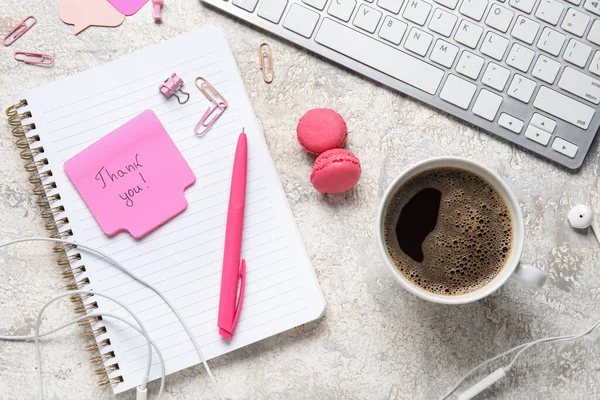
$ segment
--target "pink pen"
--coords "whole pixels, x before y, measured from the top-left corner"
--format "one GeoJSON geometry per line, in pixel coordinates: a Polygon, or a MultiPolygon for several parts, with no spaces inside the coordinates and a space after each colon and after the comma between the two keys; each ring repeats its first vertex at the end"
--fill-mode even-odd
{"type": "Polygon", "coordinates": [[[240,261],[245,207],[247,164],[247,137],[243,130],[238,139],[234,160],[225,238],[223,266],[222,275],[218,319],[219,334],[230,341],[238,321],[243,301],[246,276],[246,265],[245,260],[240,261]],[[241,278],[239,298],[238,300],[238,282],[241,278]]]}

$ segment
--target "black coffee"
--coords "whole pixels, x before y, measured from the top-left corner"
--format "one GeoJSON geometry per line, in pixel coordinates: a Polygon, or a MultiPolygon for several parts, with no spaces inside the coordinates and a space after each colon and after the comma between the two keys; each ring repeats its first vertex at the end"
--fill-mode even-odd
{"type": "Polygon", "coordinates": [[[410,179],[394,194],[385,213],[384,226],[384,238],[386,250],[395,266],[407,279],[417,286],[436,294],[457,295],[472,292],[486,285],[503,269],[512,245],[512,225],[510,211],[498,192],[488,183],[477,175],[465,170],[453,168],[438,168],[426,171],[410,179]]]}

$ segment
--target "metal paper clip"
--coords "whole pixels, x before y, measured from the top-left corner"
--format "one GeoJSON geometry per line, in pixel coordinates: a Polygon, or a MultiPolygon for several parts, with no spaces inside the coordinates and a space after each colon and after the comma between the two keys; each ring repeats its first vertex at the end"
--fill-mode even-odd
{"type": "Polygon", "coordinates": [[[262,75],[264,82],[268,84],[272,82],[274,78],[274,72],[273,67],[272,52],[270,46],[267,42],[262,42],[259,47],[259,59],[260,67],[262,75]]]}
{"type": "Polygon", "coordinates": [[[53,64],[54,58],[52,55],[33,52],[17,51],[14,54],[14,59],[20,62],[23,62],[27,64],[42,65],[48,66],[53,64]]]}
{"type": "Polygon", "coordinates": [[[195,83],[198,88],[210,102],[214,104],[214,106],[208,108],[203,115],[193,131],[198,135],[202,136],[206,133],[224,112],[228,105],[226,100],[207,80],[202,77],[196,77],[195,83]]]}
{"type": "Polygon", "coordinates": [[[38,21],[33,15],[29,15],[22,21],[13,27],[4,38],[3,41],[4,46],[9,46],[22,36],[25,33],[38,21]]]}
{"type": "Polygon", "coordinates": [[[180,104],[184,104],[190,99],[190,94],[185,92],[181,89],[184,83],[182,79],[176,73],[172,73],[170,77],[165,80],[159,87],[159,89],[167,99],[174,95],[177,99],[180,104]],[[176,92],[179,91],[187,97],[182,101],[176,92]]]}

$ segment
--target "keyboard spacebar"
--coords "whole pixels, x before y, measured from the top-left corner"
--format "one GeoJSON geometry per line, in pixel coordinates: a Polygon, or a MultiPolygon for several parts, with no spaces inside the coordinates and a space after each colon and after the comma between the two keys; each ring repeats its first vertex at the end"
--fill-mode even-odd
{"type": "Polygon", "coordinates": [[[382,43],[350,28],[326,18],[323,22],[316,36],[315,41],[331,49],[403,82],[431,94],[435,94],[444,75],[442,70],[382,43]]]}

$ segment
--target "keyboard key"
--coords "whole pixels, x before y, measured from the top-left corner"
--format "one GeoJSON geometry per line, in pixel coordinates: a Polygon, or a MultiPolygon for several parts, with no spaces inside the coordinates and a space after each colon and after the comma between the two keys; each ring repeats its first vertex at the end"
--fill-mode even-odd
{"type": "Polygon", "coordinates": [[[595,113],[594,109],[560,93],[546,87],[542,86],[539,91],[533,103],[534,107],[546,112],[583,129],[587,129],[595,113]]]}
{"type": "Polygon", "coordinates": [[[380,37],[396,45],[399,45],[405,32],[407,28],[407,24],[399,20],[389,16],[386,16],[379,33],[380,37]]]}
{"type": "Polygon", "coordinates": [[[596,51],[592,60],[589,67],[589,71],[596,75],[600,76],[600,51],[596,51]]]}
{"type": "Polygon", "coordinates": [[[510,0],[509,5],[517,9],[527,13],[531,13],[536,2],[536,0],[510,0]]]}
{"type": "Polygon", "coordinates": [[[507,31],[514,16],[514,12],[504,7],[502,7],[496,4],[493,4],[489,13],[485,21],[485,24],[502,32],[506,32],[507,31]]]}
{"type": "Polygon", "coordinates": [[[506,60],[507,64],[516,68],[523,72],[527,72],[535,55],[535,52],[515,42],[512,47],[506,60]]]}
{"type": "Polygon", "coordinates": [[[584,3],[584,8],[589,11],[597,15],[600,15],[600,5],[597,0],[586,0],[585,5],[584,3]]]}
{"type": "Polygon", "coordinates": [[[333,0],[330,4],[328,10],[328,14],[329,14],[343,21],[348,22],[356,5],[356,0],[333,0]]]}
{"type": "Polygon", "coordinates": [[[430,46],[433,39],[432,35],[421,30],[413,27],[410,32],[404,45],[405,48],[419,55],[424,56],[427,52],[430,46]]]}
{"type": "Polygon", "coordinates": [[[475,84],[469,82],[454,75],[450,74],[440,93],[440,98],[463,109],[467,110],[477,88],[475,84]]]}
{"type": "Polygon", "coordinates": [[[385,10],[389,11],[395,14],[398,14],[401,8],[404,1],[405,0],[378,0],[377,5],[385,10]]]}
{"type": "Polygon", "coordinates": [[[319,14],[296,3],[292,4],[283,24],[284,28],[303,36],[307,38],[311,37],[319,19],[319,14]]]}
{"type": "Polygon", "coordinates": [[[278,24],[284,11],[287,6],[288,2],[287,0],[263,0],[260,5],[258,9],[258,16],[271,22],[278,24]]]}
{"type": "Polygon", "coordinates": [[[466,20],[462,20],[455,35],[454,39],[458,42],[468,47],[472,48],[476,47],[483,32],[483,28],[470,22],[466,20]]]}
{"type": "Polygon", "coordinates": [[[444,76],[444,71],[403,52],[396,50],[389,46],[355,30],[347,27],[330,19],[325,18],[315,38],[316,42],[331,49],[403,82],[430,94],[435,94],[444,76]]]}
{"type": "Polygon", "coordinates": [[[545,27],[538,41],[537,46],[538,48],[551,54],[557,57],[563,45],[565,40],[565,35],[562,34],[552,29],[545,27]]]}
{"type": "Polygon", "coordinates": [[[515,74],[508,90],[508,95],[517,99],[525,103],[528,103],[535,89],[536,85],[535,81],[533,81],[525,77],[518,74],[515,74]]]}
{"type": "Polygon", "coordinates": [[[540,19],[553,25],[557,24],[564,9],[564,5],[554,0],[541,0],[541,1],[535,14],[536,17],[540,19]]]}
{"type": "Polygon", "coordinates": [[[459,60],[456,67],[456,71],[461,74],[465,76],[469,77],[476,80],[485,62],[484,58],[478,56],[474,54],[467,51],[463,51],[459,60]]]}
{"type": "Polygon", "coordinates": [[[487,67],[481,80],[483,84],[491,87],[499,91],[503,91],[506,84],[510,75],[510,70],[503,67],[492,62],[490,62],[487,67]]]}
{"type": "Polygon", "coordinates": [[[557,85],[564,90],[581,98],[589,101],[595,104],[600,104],[600,81],[590,77],[570,67],[566,67],[557,85]]]}
{"type": "Polygon", "coordinates": [[[358,27],[370,33],[374,33],[381,18],[382,14],[381,12],[363,4],[360,7],[354,19],[353,24],[358,27]]]}
{"type": "Polygon", "coordinates": [[[588,26],[590,19],[590,17],[585,14],[580,12],[573,8],[569,8],[561,25],[562,29],[575,35],[582,37],[588,26]]]}
{"type": "Polygon", "coordinates": [[[585,44],[574,39],[571,39],[568,44],[562,57],[567,61],[575,65],[583,68],[586,64],[589,57],[591,53],[591,47],[585,44]]]}
{"type": "Polygon", "coordinates": [[[520,15],[518,16],[512,31],[511,34],[514,37],[528,44],[532,44],[536,36],[540,26],[540,24],[532,20],[520,15]]]}
{"type": "Polygon", "coordinates": [[[579,5],[581,2],[581,0],[565,0],[568,2],[575,5],[579,5]]]}
{"type": "Polygon", "coordinates": [[[587,37],[587,39],[591,42],[595,44],[600,45],[600,21],[598,20],[594,20],[592,27],[587,37]]]}
{"type": "Polygon", "coordinates": [[[502,113],[499,118],[498,123],[501,126],[517,134],[520,133],[524,124],[522,121],[506,113],[502,113]]]}
{"type": "Polygon", "coordinates": [[[537,78],[542,80],[550,84],[553,83],[561,67],[561,64],[543,55],[540,55],[537,60],[535,65],[532,71],[532,75],[537,78]]]}
{"type": "Polygon", "coordinates": [[[499,109],[503,99],[502,97],[489,91],[485,89],[482,89],[472,109],[473,113],[481,117],[490,121],[493,121],[499,109]]]}
{"type": "Polygon", "coordinates": [[[552,149],[571,158],[574,158],[578,150],[578,146],[563,139],[558,137],[553,140],[552,149]]]}
{"type": "Polygon", "coordinates": [[[458,0],[434,0],[435,2],[444,6],[451,9],[455,9],[458,3],[458,0]]]}
{"type": "Polygon", "coordinates": [[[509,40],[499,35],[492,32],[488,32],[485,37],[480,50],[484,54],[498,60],[502,59],[507,48],[509,43],[509,40]]]}
{"type": "Polygon", "coordinates": [[[473,19],[477,21],[481,20],[486,9],[488,4],[488,0],[464,0],[459,10],[460,13],[473,19]]]}
{"type": "Polygon", "coordinates": [[[439,8],[435,10],[429,25],[429,29],[442,35],[448,38],[452,32],[457,21],[457,17],[439,8]]]}
{"type": "Polygon", "coordinates": [[[327,1],[328,0],[302,0],[303,3],[319,10],[323,10],[327,1]]]}
{"type": "Polygon", "coordinates": [[[430,4],[420,0],[408,0],[408,3],[403,13],[403,17],[419,25],[423,26],[432,8],[430,4]]]}
{"type": "Polygon", "coordinates": [[[555,129],[556,125],[556,121],[553,120],[542,115],[538,113],[534,113],[530,123],[532,125],[549,133],[553,133],[555,129]]]}
{"type": "Polygon", "coordinates": [[[436,42],[431,54],[430,59],[435,62],[448,68],[450,68],[454,62],[459,50],[458,47],[443,40],[439,39],[436,42]]]}
{"type": "Polygon", "coordinates": [[[256,7],[258,0],[233,0],[232,3],[236,6],[249,12],[253,12],[256,7]]]}
{"type": "Polygon", "coordinates": [[[545,146],[550,142],[551,134],[536,127],[532,125],[528,125],[525,135],[527,138],[540,144],[545,146]]]}

